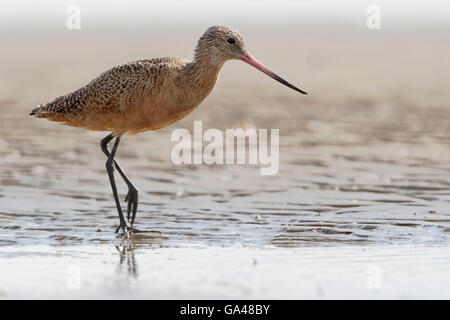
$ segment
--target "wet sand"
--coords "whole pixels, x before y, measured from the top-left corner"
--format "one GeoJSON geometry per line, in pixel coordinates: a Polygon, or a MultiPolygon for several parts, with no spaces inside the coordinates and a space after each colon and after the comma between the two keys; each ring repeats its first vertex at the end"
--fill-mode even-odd
{"type": "Polygon", "coordinates": [[[428,246],[370,246],[289,248],[251,247],[237,245],[223,247],[203,245],[183,242],[176,247],[161,247],[161,243],[147,244],[137,248],[116,247],[109,245],[43,246],[6,247],[2,251],[0,263],[1,270],[13,270],[14,277],[1,275],[0,298],[87,299],[91,298],[120,299],[336,299],[412,299],[423,298],[448,299],[450,295],[450,281],[447,273],[450,262],[450,252],[448,248],[428,246]]]}
{"type": "MultiPolygon", "coordinates": [[[[450,47],[442,39],[418,38],[345,38],[330,42],[324,35],[303,39],[301,45],[291,45],[282,38],[276,40],[276,52],[256,36],[250,36],[248,48],[254,56],[290,81],[310,92],[308,97],[300,96],[240,62],[227,63],[212,95],[187,118],[162,130],[123,139],[118,152],[118,161],[141,192],[136,228],[162,232],[158,239],[137,239],[124,246],[113,232],[118,222],[99,142],[105,133],[89,132],[27,116],[33,106],[80,87],[107,68],[127,61],[173,53],[190,57],[192,45],[189,38],[163,50],[135,41],[104,38],[100,44],[97,37],[24,39],[8,38],[0,64],[6,67],[0,78],[3,89],[0,94],[0,265],[0,298],[85,298],[89,297],[158,298],[448,298],[450,226],[450,94],[448,90],[450,66],[435,55],[449,56],[450,47]],[[259,166],[239,165],[174,165],[170,160],[172,129],[183,128],[193,131],[193,120],[203,120],[203,128],[225,129],[240,126],[280,129],[280,172],[274,176],[260,176],[259,166]],[[71,265],[79,266],[83,278],[80,291],[67,288],[67,268],[71,265]],[[380,270],[381,288],[372,290],[367,285],[370,270],[380,270]],[[126,50],[111,50],[121,41],[126,42],[126,50]],[[279,52],[296,52],[280,59],[279,52]]],[[[120,183],[121,199],[126,195],[126,187],[120,183]]]]}

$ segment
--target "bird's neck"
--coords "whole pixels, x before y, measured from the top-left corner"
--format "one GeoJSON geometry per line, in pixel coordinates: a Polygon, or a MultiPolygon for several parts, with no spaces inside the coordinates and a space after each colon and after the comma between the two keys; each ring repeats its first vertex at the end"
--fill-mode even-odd
{"type": "Polygon", "coordinates": [[[209,59],[204,57],[199,57],[195,56],[193,61],[187,64],[185,68],[185,74],[188,78],[191,86],[198,88],[203,88],[207,91],[207,95],[212,89],[217,79],[219,73],[225,61],[209,59]]]}

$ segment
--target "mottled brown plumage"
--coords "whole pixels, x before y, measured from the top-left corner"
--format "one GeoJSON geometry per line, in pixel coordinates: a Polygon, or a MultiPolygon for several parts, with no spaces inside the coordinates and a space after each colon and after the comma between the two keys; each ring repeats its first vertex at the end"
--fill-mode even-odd
{"type": "Polygon", "coordinates": [[[135,134],[143,131],[161,128],[184,117],[197,107],[208,95],[214,86],[221,68],[226,60],[233,58],[235,54],[229,49],[226,40],[232,37],[236,39],[238,44],[243,48],[243,42],[241,37],[237,32],[225,27],[211,27],[200,39],[196,48],[193,61],[189,61],[185,59],[168,57],[132,62],[115,67],[103,73],[85,86],[71,93],[58,98],[33,110],[32,114],[39,118],[46,118],[53,121],[59,121],[71,126],[85,127],[92,130],[111,131],[117,136],[125,134],[135,134]],[[223,44],[215,44],[219,38],[223,44]]]}
{"type": "Polygon", "coordinates": [[[209,28],[198,41],[192,61],[179,58],[159,58],[128,63],[111,69],[103,73],[85,86],[71,93],[57,98],[32,110],[31,114],[39,118],[46,118],[52,121],[58,121],[71,126],[84,127],[88,129],[113,132],[101,141],[101,147],[107,158],[106,166],[120,220],[120,224],[116,232],[121,229],[125,236],[134,229],[129,227],[123,216],[113,173],[115,168],[123,178],[129,189],[126,199],[128,206],[127,215],[132,227],[137,210],[138,198],[137,190],[126,176],[114,158],[121,136],[125,134],[133,135],[144,131],[162,128],[186,116],[206,98],[212,90],[223,65],[229,59],[241,59],[278,81],[299,92],[306,93],[273,73],[258,62],[245,50],[243,40],[239,33],[227,27],[215,26],[209,28]],[[107,144],[115,139],[113,148],[110,152],[107,144]]]}

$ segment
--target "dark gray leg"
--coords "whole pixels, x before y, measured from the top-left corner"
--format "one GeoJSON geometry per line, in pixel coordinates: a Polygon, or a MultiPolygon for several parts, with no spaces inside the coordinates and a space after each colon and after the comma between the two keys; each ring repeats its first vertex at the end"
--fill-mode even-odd
{"type": "MultiPolygon", "coordinates": [[[[106,162],[106,168],[110,181],[113,193],[114,198],[119,215],[120,223],[119,227],[115,230],[116,234],[121,228],[125,238],[128,234],[127,231],[138,231],[134,229],[129,227],[128,226],[123,215],[122,210],[118,196],[117,189],[115,182],[114,175],[114,168],[113,164],[115,163],[114,158],[120,141],[120,137],[116,137],[114,145],[110,153],[108,150],[108,158],[106,162]]],[[[114,137],[111,133],[101,141],[102,150],[107,150],[107,146],[108,142],[112,140],[114,137]]]]}
{"type": "MultiPolygon", "coordinates": [[[[137,212],[138,200],[138,191],[125,174],[113,156],[113,162],[115,167],[127,185],[129,190],[125,200],[128,206],[127,209],[127,220],[130,221],[131,226],[133,226],[135,218],[137,212]],[[131,221],[130,220],[130,216],[132,212],[131,221]]],[[[104,138],[101,142],[101,146],[102,150],[109,159],[111,154],[108,149],[107,145],[114,137],[113,133],[104,138]]]]}

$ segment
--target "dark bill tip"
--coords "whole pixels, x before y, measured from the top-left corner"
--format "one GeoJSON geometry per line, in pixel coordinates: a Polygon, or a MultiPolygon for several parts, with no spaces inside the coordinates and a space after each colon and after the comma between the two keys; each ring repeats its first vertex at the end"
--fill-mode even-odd
{"type": "Polygon", "coordinates": [[[245,51],[241,59],[242,60],[247,63],[266,74],[277,81],[296,91],[306,95],[308,94],[307,92],[293,85],[262,65],[260,62],[255,59],[246,51],[245,51]]]}

